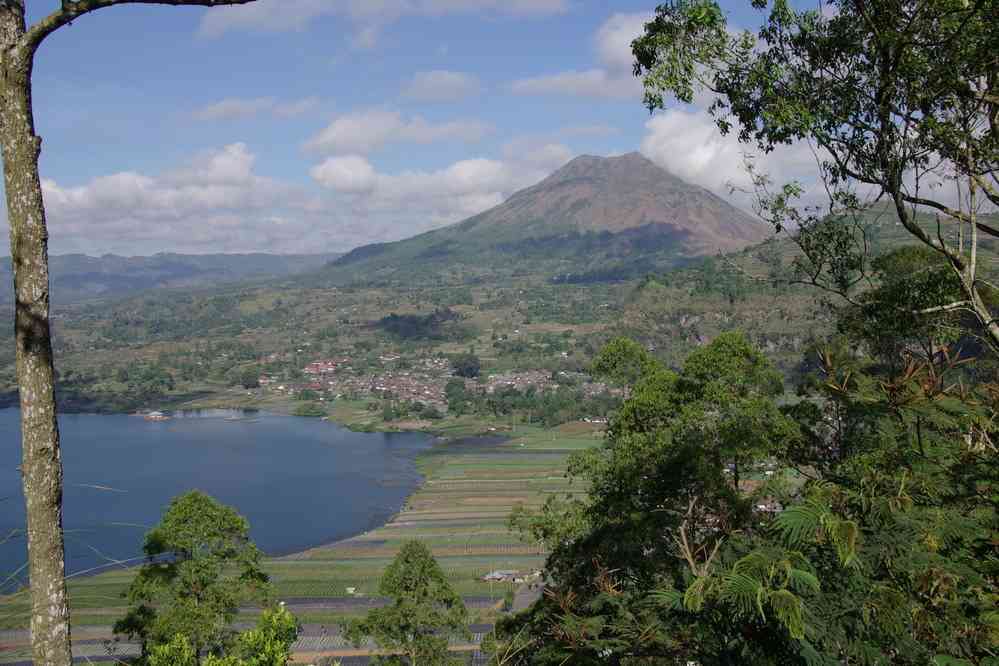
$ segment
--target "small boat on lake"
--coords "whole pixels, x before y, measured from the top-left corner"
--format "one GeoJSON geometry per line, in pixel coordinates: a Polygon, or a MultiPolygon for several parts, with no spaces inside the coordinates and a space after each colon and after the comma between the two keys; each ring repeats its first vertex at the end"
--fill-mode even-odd
{"type": "Polygon", "coordinates": [[[158,411],[153,411],[144,415],[145,420],[152,421],[166,421],[170,419],[170,417],[162,412],[158,411]]]}

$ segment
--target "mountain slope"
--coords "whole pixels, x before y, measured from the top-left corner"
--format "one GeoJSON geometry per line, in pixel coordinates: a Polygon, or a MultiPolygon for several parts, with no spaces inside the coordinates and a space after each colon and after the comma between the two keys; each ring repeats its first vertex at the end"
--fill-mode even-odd
{"type": "MultiPolygon", "coordinates": [[[[151,256],[124,257],[110,254],[94,257],[81,254],[53,255],[50,259],[51,288],[54,303],[67,304],[94,298],[118,297],[153,288],[207,287],[223,282],[232,282],[247,279],[270,277],[282,277],[317,269],[336,257],[336,255],[297,255],[239,254],[189,255],[162,253],[151,256]]],[[[0,281],[10,286],[12,279],[9,257],[0,258],[0,281]]],[[[11,302],[12,294],[9,289],[0,292],[0,302],[11,302]]]]}
{"type": "Polygon", "coordinates": [[[322,273],[321,280],[337,283],[371,281],[392,283],[424,278],[447,282],[475,280],[490,275],[542,274],[572,279],[587,275],[610,275],[668,267],[691,257],[733,250],[764,240],[769,234],[767,226],[705,189],[684,182],[637,153],[610,158],[586,156],[576,158],[538,184],[515,193],[504,203],[460,223],[398,242],[361,246],[333,262],[322,273]]]}

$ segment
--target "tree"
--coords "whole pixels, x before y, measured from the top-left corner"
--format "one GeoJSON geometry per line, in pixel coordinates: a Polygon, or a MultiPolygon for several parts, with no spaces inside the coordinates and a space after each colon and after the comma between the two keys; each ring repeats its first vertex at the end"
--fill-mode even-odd
{"type": "Polygon", "coordinates": [[[479,377],[481,370],[481,361],[477,355],[470,353],[466,353],[457,356],[453,359],[452,363],[454,367],[454,375],[461,377],[473,379],[479,377]]]}
{"type": "Polygon", "coordinates": [[[427,546],[418,541],[409,541],[403,545],[396,557],[383,574],[379,587],[379,594],[393,598],[388,606],[371,610],[364,619],[347,626],[347,636],[359,647],[366,638],[372,638],[380,648],[391,655],[380,659],[380,663],[416,666],[438,666],[449,663],[448,642],[451,637],[470,638],[467,626],[467,611],[461,599],[453,590],[427,546]]]}
{"type": "Polygon", "coordinates": [[[49,303],[48,235],[38,165],[42,142],[35,132],[32,102],[32,73],[36,51],[48,36],[80,17],[97,9],[129,3],[212,6],[245,4],[254,0],[61,0],[60,7],[29,28],[25,18],[25,0],[0,0],[0,67],[4,76],[0,82],[0,145],[2,149],[15,297],[15,340],[22,429],[22,483],[26,503],[29,573],[32,601],[31,631],[34,662],[48,666],[68,666],[71,662],[69,609],[65,583],[65,564],[62,525],[62,469],[56,409],[49,303]]]}
{"type": "Polygon", "coordinates": [[[243,369],[240,374],[240,383],[244,389],[254,389],[260,387],[260,370],[256,367],[252,366],[243,369]]]}
{"type": "Polygon", "coordinates": [[[569,473],[586,481],[588,498],[549,499],[539,514],[519,509],[511,516],[511,524],[528,532],[528,539],[545,541],[553,550],[546,564],[552,582],[547,595],[532,608],[499,627],[500,642],[529,641],[514,663],[544,664],[567,663],[594,664],[617,663],[626,658],[693,659],[702,664],[753,663],[754,655],[738,651],[746,643],[735,638],[744,627],[719,614],[714,617],[675,615],[664,617],[661,608],[650,600],[650,592],[668,584],[685,590],[693,572],[706,572],[719,562],[730,565],[751,551],[754,536],[769,520],[753,509],[756,494],[741,486],[738,473],[756,469],[799,437],[796,425],[777,409],[773,399],[781,392],[780,379],[770,364],[740,333],[725,333],[690,356],[679,374],[668,370],[633,343],[615,339],[599,356],[595,366],[603,377],[632,378],[629,397],[611,421],[604,447],[571,458],[569,473]]]}
{"type": "Polygon", "coordinates": [[[829,207],[797,206],[804,189],[797,181],[774,188],[768,177],[751,168],[761,214],[780,232],[789,229],[803,254],[797,264],[802,280],[844,296],[867,281],[869,245],[861,194],[887,202],[887,211],[912,238],[938,256],[956,281],[959,295],[913,311],[919,315],[954,310],[971,314],[990,343],[999,349],[999,324],[988,302],[989,285],[980,274],[977,257],[979,234],[999,238],[999,225],[980,214],[983,204],[999,205],[999,79],[995,56],[999,49],[999,5],[990,0],[833,0],[828,12],[794,10],[785,0],[753,0],[754,7],[771,9],[758,34],[729,32],[722,9],[712,0],[678,0],[662,5],[633,46],[636,74],[643,76],[649,109],[664,108],[672,97],[689,104],[702,88],[716,95],[710,108],[722,134],[737,128],[739,139],[767,152],[783,144],[807,140],[816,147],[819,174],[829,194],[829,207]]]}
{"type": "MultiPolygon", "coordinates": [[[[298,623],[288,610],[282,606],[264,611],[257,623],[256,628],[239,634],[232,649],[224,656],[209,655],[203,662],[204,666],[286,666],[291,653],[291,647],[299,633],[298,623]]],[[[177,634],[169,643],[153,646],[147,661],[149,666],[198,666],[198,656],[191,642],[185,635],[177,634]]]]}
{"type": "Polygon", "coordinates": [[[248,598],[265,596],[268,579],[260,568],[260,553],[248,536],[248,522],[233,509],[198,491],[191,491],[172,500],[159,524],[145,536],[144,551],[149,561],[140,568],[127,593],[130,606],[126,616],[114,624],[114,631],[142,641],[143,655],[151,654],[153,648],[170,644],[179,634],[188,640],[196,656],[206,652],[221,654],[232,643],[233,635],[229,626],[235,618],[240,603],[248,598]]]}
{"type": "Polygon", "coordinates": [[[866,352],[883,364],[891,365],[898,371],[912,358],[930,362],[938,352],[967,334],[967,327],[961,323],[969,317],[953,310],[922,314],[918,313],[941,302],[950,302],[960,297],[960,284],[941,256],[928,248],[917,246],[906,246],[877,257],[871,264],[877,280],[876,286],[855,297],[854,301],[840,310],[839,327],[849,338],[863,343],[866,352]]]}

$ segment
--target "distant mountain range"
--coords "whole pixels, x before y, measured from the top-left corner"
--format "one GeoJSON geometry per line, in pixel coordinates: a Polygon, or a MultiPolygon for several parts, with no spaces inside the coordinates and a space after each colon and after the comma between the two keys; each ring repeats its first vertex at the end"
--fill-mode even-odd
{"type": "Polygon", "coordinates": [[[320,273],[304,277],[334,284],[365,283],[403,284],[415,280],[452,283],[541,274],[556,280],[582,281],[632,277],[643,272],[667,268],[694,257],[735,250],[762,241],[771,234],[768,226],[705,189],[688,183],[662,169],[637,152],[615,157],[579,156],[536,185],[517,192],[500,205],[457,224],[393,243],[381,243],[359,247],[334,261],[320,273]]]}
{"type": "MultiPolygon", "coordinates": [[[[260,278],[278,278],[315,270],[339,256],[335,254],[298,255],[234,254],[191,255],[163,253],[151,256],[125,257],[111,254],[95,257],[79,254],[56,255],[50,256],[50,276],[53,304],[62,305],[95,298],[115,298],[154,288],[200,288],[213,286],[221,283],[260,278]]],[[[13,293],[10,257],[2,257],[0,261],[0,280],[4,286],[0,294],[0,303],[12,302],[13,293]]]]}

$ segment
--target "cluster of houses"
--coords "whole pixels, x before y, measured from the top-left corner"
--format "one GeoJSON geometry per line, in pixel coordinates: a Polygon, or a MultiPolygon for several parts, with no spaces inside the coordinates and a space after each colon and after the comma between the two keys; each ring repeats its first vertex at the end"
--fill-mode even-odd
{"type": "MultiPolygon", "coordinates": [[[[309,381],[299,384],[283,383],[269,376],[261,376],[260,385],[275,391],[292,395],[307,389],[339,398],[351,396],[373,396],[420,403],[434,407],[443,413],[447,410],[445,387],[450,378],[451,364],[447,359],[425,358],[414,362],[411,370],[388,370],[377,374],[360,376],[355,374],[349,357],[312,361],[301,370],[309,381]]],[[[378,358],[384,364],[393,364],[402,358],[396,354],[385,354],[378,358]]]]}
{"type": "MultiPolygon", "coordinates": [[[[266,375],[259,377],[260,386],[269,390],[293,396],[304,390],[316,391],[321,397],[348,398],[373,397],[421,403],[435,408],[441,413],[447,413],[446,385],[455,379],[451,362],[447,358],[427,357],[401,363],[402,358],[399,354],[387,353],[378,358],[384,368],[379,373],[359,375],[355,372],[350,357],[322,359],[310,362],[301,369],[307,380],[301,383],[288,383],[266,375]]],[[[532,387],[539,392],[555,390],[560,383],[548,370],[527,370],[502,373],[478,379],[465,379],[466,391],[490,394],[510,388],[523,392],[532,387]]],[[[588,376],[576,373],[571,377],[562,372],[568,382],[580,386],[588,397],[615,390],[604,384],[591,382],[588,376]]],[[[606,421],[593,418],[592,422],[606,421]]]]}
{"type": "Polygon", "coordinates": [[[529,371],[512,372],[489,376],[485,381],[483,387],[486,393],[491,394],[503,389],[512,388],[523,391],[530,387],[534,387],[538,391],[554,390],[557,386],[548,371],[529,371]]]}

